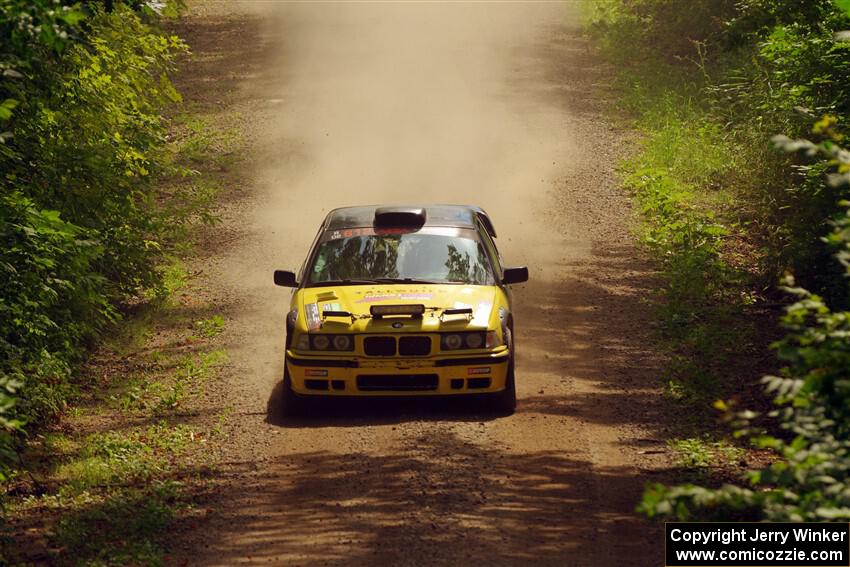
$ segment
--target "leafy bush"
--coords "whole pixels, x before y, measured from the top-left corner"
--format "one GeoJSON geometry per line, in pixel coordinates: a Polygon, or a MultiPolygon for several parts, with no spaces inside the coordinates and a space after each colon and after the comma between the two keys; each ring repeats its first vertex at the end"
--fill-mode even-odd
{"type": "Polygon", "coordinates": [[[836,33],[850,26],[850,17],[830,0],[693,0],[685,10],[674,0],[590,0],[589,27],[605,54],[619,65],[627,107],[641,115],[643,129],[654,131],[679,126],[682,137],[697,143],[704,128],[716,131],[705,146],[705,155],[690,156],[687,142],[672,140],[671,150],[686,167],[671,171],[675,182],[692,182],[679,173],[684,169],[702,170],[723,147],[733,157],[724,175],[695,182],[704,193],[720,189],[735,195],[735,207],[727,207],[728,220],[746,226],[747,246],[750,250],[754,287],[766,288],[787,271],[794,271],[801,284],[823,295],[828,302],[840,307],[850,303],[841,270],[820,238],[828,229],[828,222],[840,214],[835,191],[819,182],[822,169],[805,158],[791,159],[771,153],[764,141],[778,131],[796,137],[808,135],[812,117],[831,113],[843,124],[850,115],[850,44],[833,41],[836,33]],[[677,108],[692,108],[691,117],[677,108]]]}
{"type": "Polygon", "coordinates": [[[159,283],[156,267],[162,251],[158,238],[170,221],[157,202],[155,178],[172,170],[164,145],[164,124],[160,114],[165,104],[180,100],[166,76],[184,47],[178,38],[162,34],[150,24],[153,13],[140,2],[87,2],[84,7],[46,0],[1,0],[0,5],[0,273],[0,429],[0,481],[12,449],[10,432],[59,414],[72,390],[69,375],[83,348],[105,325],[119,316],[114,304],[159,283]]]}

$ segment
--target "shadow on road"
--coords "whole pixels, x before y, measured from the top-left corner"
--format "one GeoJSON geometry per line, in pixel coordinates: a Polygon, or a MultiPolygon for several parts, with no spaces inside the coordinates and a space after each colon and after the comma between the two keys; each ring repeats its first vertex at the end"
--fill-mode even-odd
{"type": "MultiPolygon", "coordinates": [[[[232,522],[239,525],[238,533],[217,528],[220,539],[214,543],[214,564],[228,565],[244,560],[260,563],[337,566],[406,564],[406,558],[428,557],[428,564],[570,565],[612,564],[611,558],[618,557],[617,565],[644,565],[661,563],[661,544],[656,558],[634,553],[647,549],[643,538],[615,538],[606,533],[618,516],[594,501],[596,492],[587,471],[591,464],[561,452],[543,451],[519,455],[471,443],[452,433],[431,431],[408,439],[405,454],[306,452],[278,457],[264,463],[247,462],[235,465],[218,488],[229,495],[213,522],[232,522]]],[[[633,492],[635,482],[629,471],[618,469],[597,469],[596,473],[612,493],[633,492]]]]}
{"type": "Polygon", "coordinates": [[[488,407],[488,400],[477,397],[429,397],[329,398],[301,401],[305,405],[303,415],[295,417],[283,415],[281,398],[284,385],[281,379],[272,391],[268,401],[266,423],[285,428],[338,427],[359,427],[367,425],[383,425],[417,421],[482,422],[504,417],[488,407]]]}

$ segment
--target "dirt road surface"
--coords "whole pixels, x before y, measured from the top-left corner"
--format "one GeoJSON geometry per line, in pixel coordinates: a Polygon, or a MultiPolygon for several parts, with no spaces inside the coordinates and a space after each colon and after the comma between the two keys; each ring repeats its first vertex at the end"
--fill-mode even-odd
{"type": "Polygon", "coordinates": [[[178,534],[172,562],[199,565],[254,563],[286,565],[660,565],[663,546],[660,531],[632,513],[645,484],[664,463],[656,358],[650,350],[649,308],[643,302],[653,287],[651,271],[630,242],[631,213],[612,176],[620,136],[603,118],[606,71],[594,60],[580,34],[578,7],[572,3],[290,3],[257,1],[196,3],[187,23],[197,62],[187,91],[226,98],[242,109],[254,143],[249,167],[198,267],[227,320],[226,337],[232,362],[216,395],[219,406],[232,408],[227,458],[206,518],[195,530],[178,534]],[[283,421],[275,410],[283,359],[284,319],[290,292],[272,285],[273,268],[298,268],[325,213],[338,205],[443,201],[481,205],[492,215],[506,262],[530,267],[531,282],[515,287],[519,410],[511,417],[494,417],[473,404],[433,402],[330,404],[311,418],[283,421]]]}

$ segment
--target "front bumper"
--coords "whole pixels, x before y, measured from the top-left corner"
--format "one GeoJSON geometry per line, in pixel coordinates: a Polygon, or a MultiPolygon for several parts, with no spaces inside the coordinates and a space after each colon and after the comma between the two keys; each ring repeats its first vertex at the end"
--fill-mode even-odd
{"type": "Polygon", "coordinates": [[[436,359],[415,359],[360,357],[312,357],[287,351],[286,364],[293,391],[299,395],[319,396],[439,396],[490,393],[504,390],[508,371],[509,352],[506,347],[499,351],[484,355],[444,357],[436,359]]]}

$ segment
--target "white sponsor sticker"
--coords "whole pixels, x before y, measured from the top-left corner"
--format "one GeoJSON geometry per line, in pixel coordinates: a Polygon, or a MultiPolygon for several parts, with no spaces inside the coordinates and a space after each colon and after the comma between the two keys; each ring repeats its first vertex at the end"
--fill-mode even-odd
{"type": "Polygon", "coordinates": [[[309,331],[313,331],[319,329],[321,326],[321,320],[319,314],[318,305],[315,303],[310,303],[305,306],[305,314],[307,325],[309,331]]]}
{"type": "Polygon", "coordinates": [[[477,309],[475,309],[473,323],[477,325],[485,326],[488,325],[491,311],[492,311],[492,304],[487,302],[479,303],[477,309]]]}

